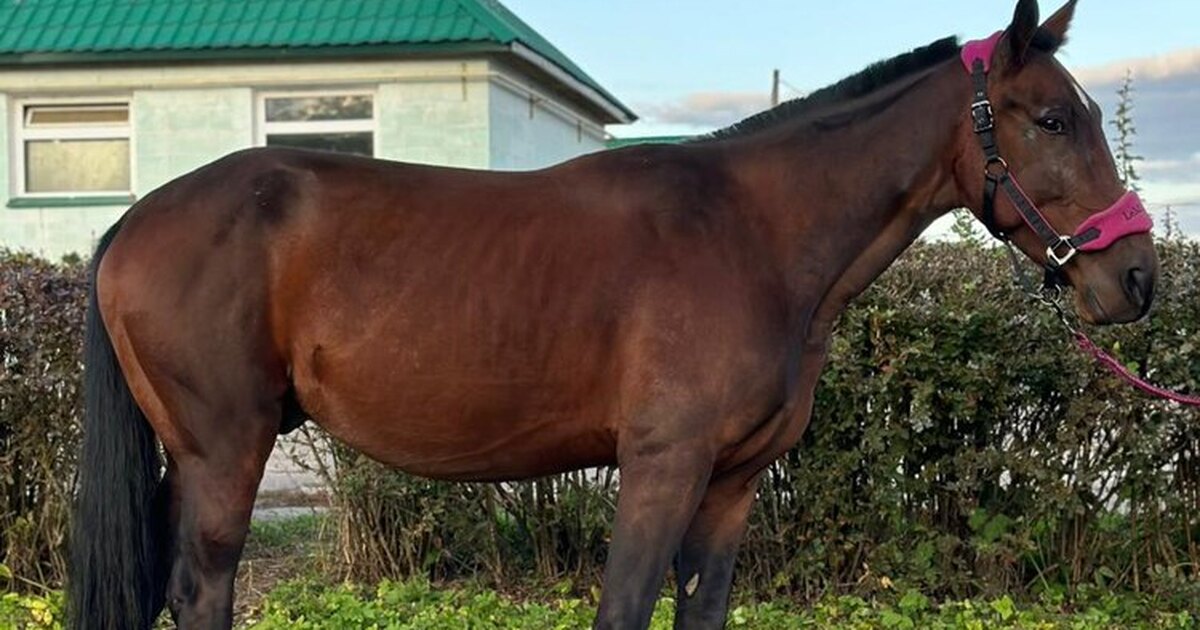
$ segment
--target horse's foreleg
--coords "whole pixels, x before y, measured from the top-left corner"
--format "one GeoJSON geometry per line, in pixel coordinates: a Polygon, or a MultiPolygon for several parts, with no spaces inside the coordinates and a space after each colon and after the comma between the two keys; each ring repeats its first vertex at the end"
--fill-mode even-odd
{"type": "Polygon", "coordinates": [[[810,421],[815,387],[825,360],[825,345],[822,341],[813,345],[802,361],[793,392],[794,398],[780,410],[779,415],[763,427],[763,432],[744,441],[750,449],[739,465],[715,475],[709,484],[701,504],[684,537],[676,560],[677,590],[677,608],[675,626],[677,630],[723,629],[726,619],[737,552],[746,530],[761,476],[768,465],[798,442],[810,421]]]}
{"type": "Polygon", "coordinates": [[[272,446],[279,421],[277,415],[272,422],[270,418],[247,422],[231,422],[226,430],[225,439],[207,445],[204,453],[177,459],[178,477],[171,489],[179,494],[178,518],[174,521],[173,561],[167,591],[167,602],[179,628],[183,630],[226,630],[232,627],[234,579],[250,523],[250,518],[259,482],[272,446]]]}
{"type": "Polygon", "coordinates": [[[634,453],[620,462],[621,477],[617,511],[611,544],[604,575],[603,590],[595,627],[601,629],[640,630],[647,627],[667,568],[698,505],[711,472],[712,458],[704,449],[681,445],[672,445],[664,449],[645,449],[645,453],[634,453]]]}
{"type": "Polygon", "coordinates": [[[715,479],[711,482],[702,502],[685,535],[676,560],[677,608],[674,627],[678,630],[719,629],[724,628],[738,547],[746,529],[760,476],[737,475],[715,479]]]}

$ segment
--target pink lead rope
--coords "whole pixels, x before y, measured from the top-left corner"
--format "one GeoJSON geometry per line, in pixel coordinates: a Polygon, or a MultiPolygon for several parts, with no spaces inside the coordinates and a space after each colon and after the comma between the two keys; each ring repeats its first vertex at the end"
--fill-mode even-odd
{"type": "MultiPolygon", "coordinates": [[[[1066,312],[1057,299],[1057,294],[1041,294],[1025,289],[1028,296],[1033,300],[1046,305],[1053,309],[1060,321],[1069,333],[1080,350],[1121,379],[1142,392],[1159,398],[1190,406],[1200,406],[1200,397],[1183,394],[1171,391],[1153,384],[1136,375],[1123,365],[1120,361],[1103,350],[1084,333],[1073,326],[1066,312]]],[[[1016,265],[1016,260],[1010,249],[1010,255],[1016,265]]],[[[1018,284],[1025,284],[1021,280],[1018,274],[1018,284]]],[[[1020,275],[1020,270],[1014,267],[1014,271],[1020,275]]]]}
{"type": "Polygon", "coordinates": [[[1134,374],[1116,359],[1104,351],[1093,342],[1082,332],[1074,331],[1073,335],[1078,347],[1084,352],[1090,355],[1100,364],[1136,388],[1148,394],[1189,406],[1200,406],[1200,397],[1190,396],[1167,390],[1148,382],[1134,374]]]}

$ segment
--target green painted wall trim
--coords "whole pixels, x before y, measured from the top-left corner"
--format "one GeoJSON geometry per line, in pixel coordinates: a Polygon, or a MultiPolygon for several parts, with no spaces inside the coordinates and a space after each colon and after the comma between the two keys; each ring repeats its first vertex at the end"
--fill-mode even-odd
{"type": "Polygon", "coordinates": [[[29,208],[61,208],[107,206],[128,206],[136,200],[133,195],[113,195],[111,196],[75,196],[53,197],[20,197],[12,198],[7,202],[7,207],[16,209],[29,208]]]}
{"type": "Polygon", "coordinates": [[[682,135],[663,135],[661,136],[652,136],[620,138],[615,137],[609,139],[606,143],[607,148],[613,149],[646,144],[680,144],[694,139],[698,136],[682,135]]]}

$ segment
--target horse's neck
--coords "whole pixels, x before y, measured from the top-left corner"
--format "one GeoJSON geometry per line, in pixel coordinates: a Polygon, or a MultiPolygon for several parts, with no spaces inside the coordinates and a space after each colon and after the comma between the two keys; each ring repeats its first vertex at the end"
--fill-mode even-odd
{"type": "Polygon", "coordinates": [[[766,236],[797,305],[810,311],[818,328],[829,326],[840,311],[904,251],[932,221],[961,204],[953,176],[953,153],[968,94],[957,94],[960,87],[948,67],[941,66],[853,103],[831,107],[829,112],[749,138],[736,150],[753,163],[741,172],[750,173],[756,201],[746,208],[770,233],[766,236]]]}

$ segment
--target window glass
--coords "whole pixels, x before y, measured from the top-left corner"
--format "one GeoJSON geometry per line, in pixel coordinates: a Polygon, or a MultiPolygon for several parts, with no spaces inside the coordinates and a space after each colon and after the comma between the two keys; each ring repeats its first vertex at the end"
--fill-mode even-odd
{"type": "Polygon", "coordinates": [[[27,126],[34,127],[48,125],[122,125],[128,123],[128,108],[124,106],[32,106],[27,108],[27,126]]]}
{"type": "Polygon", "coordinates": [[[16,129],[17,163],[22,175],[14,179],[14,193],[19,194],[58,195],[124,193],[131,191],[131,170],[130,109],[128,103],[99,102],[83,103],[35,103],[23,104],[21,125],[16,129]]]}
{"type": "Polygon", "coordinates": [[[343,133],[267,134],[266,146],[281,146],[313,150],[331,151],[335,152],[366,156],[373,156],[373,134],[369,132],[343,133]]]}
{"type": "Polygon", "coordinates": [[[265,113],[267,122],[295,122],[349,120],[370,120],[372,116],[372,97],[368,95],[339,95],[341,96],[271,97],[266,99],[265,113]]]}
{"type": "Polygon", "coordinates": [[[25,142],[25,157],[26,191],[32,193],[121,192],[130,190],[130,155],[128,139],[91,139],[65,140],[34,140],[25,142]]]}

